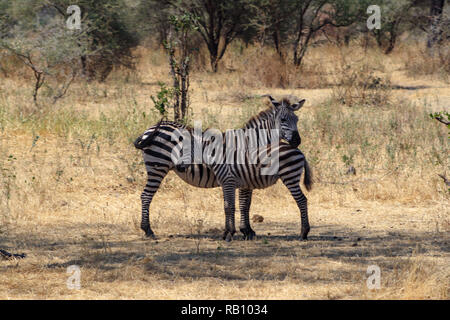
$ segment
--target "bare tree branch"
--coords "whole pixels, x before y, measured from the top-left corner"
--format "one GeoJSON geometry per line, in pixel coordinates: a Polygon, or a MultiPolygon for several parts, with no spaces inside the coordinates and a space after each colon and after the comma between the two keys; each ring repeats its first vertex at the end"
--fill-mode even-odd
{"type": "Polygon", "coordinates": [[[444,119],[442,115],[439,116],[437,116],[433,118],[440,122],[446,125],[450,125],[450,121],[444,119]]]}

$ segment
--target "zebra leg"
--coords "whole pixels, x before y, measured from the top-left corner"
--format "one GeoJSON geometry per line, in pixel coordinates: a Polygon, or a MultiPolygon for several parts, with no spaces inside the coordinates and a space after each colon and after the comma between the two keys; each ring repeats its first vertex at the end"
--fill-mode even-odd
{"type": "Polygon", "coordinates": [[[235,226],[235,192],[236,188],[234,182],[228,182],[223,185],[224,204],[225,214],[225,232],[222,238],[228,242],[232,241],[234,235],[236,231],[235,226]]]}
{"type": "Polygon", "coordinates": [[[148,178],[147,183],[141,195],[142,207],[142,213],[141,228],[145,233],[147,237],[155,239],[156,238],[150,226],[149,215],[149,208],[154,195],[157,191],[162,181],[168,172],[168,168],[154,167],[147,167],[148,178]]]}
{"type": "Polygon", "coordinates": [[[287,186],[296,202],[299,208],[301,217],[301,239],[306,240],[307,240],[307,236],[310,230],[310,227],[308,219],[307,203],[307,199],[305,195],[303,193],[300,187],[298,182],[296,183],[291,185],[285,184],[287,186]]]}
{"type": "Polygon", "coordinates": [[[250,189],[239,189],[239,203],[241,216],[240,221],[240,230],[244,236],[244,240],[253,240],[256,234],[252,229],[250,225],[249,216],[250,204],[251,206],[252,190],[250,189]]]}

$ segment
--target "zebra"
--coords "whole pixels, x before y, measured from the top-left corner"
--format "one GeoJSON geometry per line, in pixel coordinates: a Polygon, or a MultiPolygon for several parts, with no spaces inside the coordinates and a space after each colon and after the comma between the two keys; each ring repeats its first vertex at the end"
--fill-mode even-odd
{"type": "MultiPolygon", "coordinates": [[[[142,151],[148,177],[146,185],[141,195],[142,209],[141,229],[145,232],[147,237],[156,238],[150,226],[149,215],[149,208],[153,197],[167,173],[172,170],[183,180],[191,185],[202,188],[211,188],[222,187],[224,199],[225,223],[224,240],[231,241],[235,232],[235,190],[239,188],[240,230],[246,240],[254,240],[255,234],[250,225],[249,214],[253,190],[266,188],[274,184],[280,179],[286,186],[295,200],[299,208],[301,216],[301,239],[306,240],[310,229],[307,210],[307,199],[300,187],[300,179],[304,168],[305,173],[303,182],[307,190],[311,190],[312,182],[312,172],[302,152],[297,148],[302,141],[297,128],[298,117],[293,113],[304,105],[305,99],[292,103],[285,97],[280,103],[269,95],[271,106],[246,122],[241,131],[245,133],[251,129],[268,130],[265,145],[253,152],[257,154],[259,159],[256,163],[247,161],[252,157],[252,152],[245,153],[243,162],[230,164],[221,162],[208,164],[191,162],[187,164],[174,161],[172,154],[176,153],[181,158],[183,153],[180,149],[181,131],[186,130],[192,134],[193,128],[176,122],[168,121],[161,121],[156,125],[151,127],[135,140],[134,146],[142,151]],[[261,175],[261,170],[268,165],[263,165],[273,154],[278,156],[278,167],[276,171],[265,175],[261,175]],[[271,130],[278,130],[279,135],[273,136],[271,130]]],[[[204,141],[201,146],[203,151],[208,145],[204,141]]],[[[237,157],[234,153],[230,157],[237,157]]]]}

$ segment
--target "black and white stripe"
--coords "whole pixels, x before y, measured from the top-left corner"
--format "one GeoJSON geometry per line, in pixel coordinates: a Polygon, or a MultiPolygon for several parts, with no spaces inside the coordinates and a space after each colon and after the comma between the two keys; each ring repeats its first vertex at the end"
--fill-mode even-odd
{"type": "MultiPolygon", "coordinates": [[[[264,129],[269,134],[265,143],[257,149],[244,152],[243,161],[236,161],[238,156],[235,150],[239,150],[241,140],[235,139],[236,147],[227,153],[227,139],[223,133],[223,157],[224,161],[216,163],[184,163],[174,162],[171,155],[175,153],[181,158],[182,154],[180,141],[181,131],[188,130],[192,133],[193,129],[177,123],[168,121],[163,121],[150,128],[140,137],[135,142],[136,148],[143,150],[144,160],[148,175],[148,180],[141,197],[142,201],[142,218],[141,227],[149,237],[155,237],[149,222],[149,207],[153,197],[167,173],[172,170],[187,183],[197,187],[206,188],[222,187],[224,196],[225,226],[224,240],[230,241],[235,233],[235,190],[239,188],[239,200],[241,216],[240,229],[246,239],[253,239],[255,234],[250,225],[249,218],[252,190],[266,188],[274,184],[279,178],[288,187],[300,210],[302,227],[301,234],[302,239],[306,239],[310,228],[308,223],[307,200],[300,188],[300,180],[303,169],[305,169],[304,183],[308,191],[312,185],[311,172],[304,156],[297,148],[301,141],[297,128],[298,117],[293,113],[302,106],[305,100],[292,104],[286,98],[280,103],[270,97],[272,103],[272,107],[262,112],[248,121],[244,127],[238,133],[243,134],[252,129],[264,129]],[[268,167],[268,158],[277,155],[279,160],[277,170],[267,175],[261,174],[261,170],[268,167]],[[270,133],[272,128],[279,130],[279,136],[273,137],[270,133]],[[231,156],[233,163],[226,162],[231,156]],[[279,139],[287,140],[287,144],[279,139]],[[255,162],[255,152],[257,155],[255,162]]],[[[202,142],[202,152],[210,142],[202,142]]],[[[230,134],[236,133],[235,138],[240,135],[235,131],[230,134]]]]}

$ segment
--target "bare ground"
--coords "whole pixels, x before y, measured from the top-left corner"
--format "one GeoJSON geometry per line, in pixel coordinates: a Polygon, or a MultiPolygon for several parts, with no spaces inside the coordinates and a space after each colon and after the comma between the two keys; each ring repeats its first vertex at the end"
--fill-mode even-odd
{"type": "MultiPolygon", "coordinates": [[[[252,213],[264,215],[264,222],[252,224],[259,237],[254,241],[243,241],[238,233],[232,243],[226,243],[221,238],[223,216],[219,191],[205,191],[210,203],[201,208],[195,206],[195,189],[190,187],[171,191],[162,190],[153,204],[152,222],[159,239],[155,241],[145,239],[138,227],[138,191],[128,195],[124,189],[116,200],[102,201],[95,195],[86,196],[84,205],[104,206],[91,213],[83,209],[59,211],[42,219],[31,219],[9,229],[1,238],[0,247],[28,254],[26,259],[0,262],[0,297],[4,299],[31,298],[36,299],[215,299],[301,299],[406,298],[448,298],[449,262],[450,241],[447,222],[443,225],[442,215],[448,216],[448,210],[443,203],[424,207],[388,205],[377,202],[362,202],[336,207],[332,205],[325,206],[310,200],[311,233],[308,241],[300,241],[298,237],[300,225],[298,212],[294,201],[287,196],[277,202],[270,189],[256,193],[252,213]],[[66,271],[69,265],[78,265],[81,269],[81,290],[68,290],[66,284],[69,275],[66,271]],[[381,269],[381,290],[367,289],[367,267],[375,264],[381,269]]],[[[281,194],[282,184],[273,188],[281,194]]]]}

